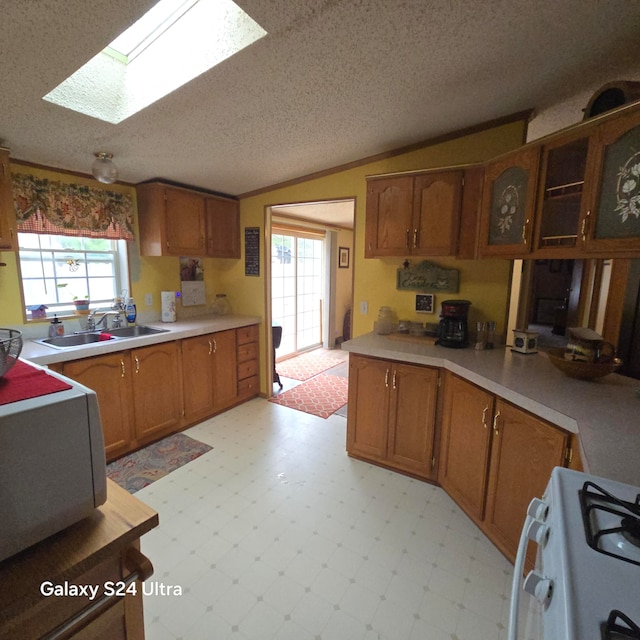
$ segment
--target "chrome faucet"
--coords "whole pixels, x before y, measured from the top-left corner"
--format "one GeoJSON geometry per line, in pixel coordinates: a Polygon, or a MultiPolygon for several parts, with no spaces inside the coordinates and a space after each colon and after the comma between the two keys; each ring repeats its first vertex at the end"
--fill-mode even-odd
{"type": "Polygon", "coordinates": [[[108,319],[110,316],[114,318],[112,326],[114,328],[121,326],[121,314],[120,310],[107,310],[102,312],[100,319],[96,322],[95,315],[100,312],[97,310],[92,310],[87,317],[87,331],[94,331],[99,328],[108,329],[108,319]]]}

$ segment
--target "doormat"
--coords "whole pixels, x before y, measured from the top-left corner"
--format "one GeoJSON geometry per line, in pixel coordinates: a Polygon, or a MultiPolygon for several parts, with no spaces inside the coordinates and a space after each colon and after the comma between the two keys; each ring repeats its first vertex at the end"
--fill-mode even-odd
{"type": "Polygon", "coordinates": [[[213,447],[178,432],[140,450],[124,456],[107,465],[107,476],[132,494],[209,451],[213,447]]]}
{"type": "Polygon", "coordinates": [[[276,370],[280,376],[301,381],[305,381],[332,367],[342,363],[345,360],[331,356],[327,350],[321,350],[312,351],[283,361],[276,364],[276,370]]]}
{"type": "Polygon", "coordinates": [[[272,397],[268,401],[284,406],[321,417],[326,419],[347,403],[348,399],[348,379],[343,377],[320,374],[305,382],[304,382],[281,394],[272,397]]]}

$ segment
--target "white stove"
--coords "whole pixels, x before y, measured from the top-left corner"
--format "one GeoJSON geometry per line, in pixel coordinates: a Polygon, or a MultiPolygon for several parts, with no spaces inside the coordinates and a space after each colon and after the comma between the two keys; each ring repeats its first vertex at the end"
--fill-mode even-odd
{"type": "Polygon", "coordinates": [[[523,590],[535,597],[541,621],[540,637],[546,640],[640,640],[640,488],[558,467],[554,469],[542,500],[533,500],[527,514],[514,571],[509,640],[516,640],[523,629],[517,622],[518,606],[523,590]],[[535,569],[522,581],[524,555],[530,539],[538,544],[538,557],[535,569]]]}

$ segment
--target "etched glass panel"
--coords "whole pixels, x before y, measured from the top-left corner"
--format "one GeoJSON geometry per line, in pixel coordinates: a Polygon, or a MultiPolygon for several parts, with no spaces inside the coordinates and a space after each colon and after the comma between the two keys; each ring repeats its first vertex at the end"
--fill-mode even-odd
{"type": "Polygon", "coordinates": [[[489,245],[501,245],[520,244],[522,240],[522,233],[525,220],[525,206],[528,183],[528,173],[520,167],[509,167],[493,183],[490,219],[489,240],[489,245]]]}

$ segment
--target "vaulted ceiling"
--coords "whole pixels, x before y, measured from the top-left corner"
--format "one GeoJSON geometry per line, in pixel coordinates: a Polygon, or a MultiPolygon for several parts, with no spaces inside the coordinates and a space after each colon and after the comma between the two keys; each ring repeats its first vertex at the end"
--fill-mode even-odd
{"type": "Polygon", "coordinates": [[[57,168],[88,173],[96,151],[111,151],[123,181],[134,183],[157,177],[235,195],[252,191],[531,108],[544,109],[588,87],[616,79],[637,61],[640,3],[627,0],[457,0],[238,0],[238,4],[269,33],[265,38],[116,126],[43,101],[42,97],[91,58],[154,4],[154,0],[111,0],[105,3],[82,0],[12,0],[3,3],[0,24],[0,142],[9,147],[13,158],[57,168]]]}

